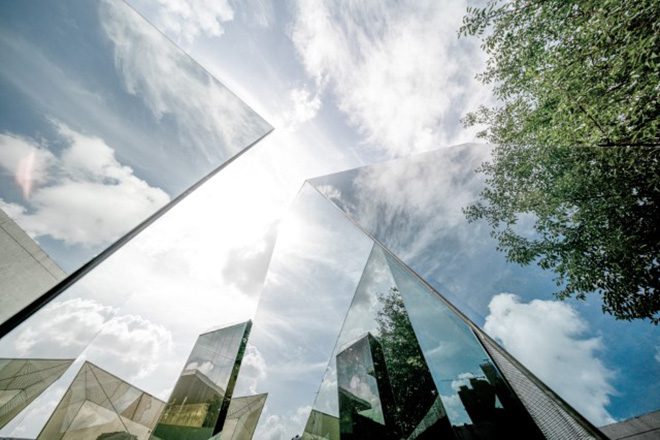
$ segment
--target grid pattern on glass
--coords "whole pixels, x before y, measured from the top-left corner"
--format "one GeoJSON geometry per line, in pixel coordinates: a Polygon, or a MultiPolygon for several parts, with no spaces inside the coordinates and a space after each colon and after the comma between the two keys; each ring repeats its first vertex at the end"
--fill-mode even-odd
{"type": "Polygon", "coordinates": [[[0,359],[0,428],[6,424],[56,380],[67,370],[73,361],[72,359],[0,359]]]}
{"type": "Polygon", "coordinates": [[[167,405],[154,432],[157,437],[165,440],[178,438],[182,436],[192,437],[203,436],[210,437],[218,432],[227,414],[234,385],[251,326],[249,321],[200,335],[169,398],[167,405]]]}
{"type": "Polygon", "coordinates": [[[569,438],[574,439],[589,439],[604,438],[599,436],[590,429],[588,430],[546,393],[536,385],[518,368],[501,353],[488,338],[476,333],[490,355],[497,363],[507,380],[529,412],[547,439],[552,440],[557,440],[569,438]]]}
{"type": "Polygon", "coordinates": [[[50,418],[37,438],[45,440],[55,439],[59,440],[93,438],[123,438],[139,440],[148,440],[152,429],[165,405],[162,401],[142,391],[91,363],[85,362],[55,409],[50,418]]]}
{"type": "Polygon", "coordinates": [[[253,436],[262,411],[267,399],[267,393],[232,398],[229,407],[227,417],[222,428],[222,432],[212,439],[225,440],[251,440],[253,436]]]}

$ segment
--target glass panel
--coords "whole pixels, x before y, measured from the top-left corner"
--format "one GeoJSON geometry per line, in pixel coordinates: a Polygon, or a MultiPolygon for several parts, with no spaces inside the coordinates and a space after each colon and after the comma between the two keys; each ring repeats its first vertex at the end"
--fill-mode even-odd
{"type": "Polygon", "coordinates": [[[245,396],[232,398],[229,407],[228,413],[221,432],[217,437],[218,440],[251,440],[255,432],[258,421],[267,399],[267,393],[250,396],[245,396]]]}
{"type": "MultiPolygon", "coordinates": [[[[53,261],[40,255],[24,255],[27,264],[44,261],[46,266],[59,266],[67,272],[76,269],[208,174],[266,134],[272,127],[123,2],[72,0],[64,2],[37,4],[23,1],[4,6],[0,22],[0,126],[0,208],[22,228],[53,261]]],[[[10,305],[14,313],[56,282],[36,283],[24,277],[22,290],[5,303],[3,297],[11,294],[1,283],[0,309],[5,313],[10,305]]],[[[3,249],[1,263],[11,265],[13,273],[22,260],[6,257],[3,249]]],[[[1,282],[11,286],[18,281],[2,277],[1,282]]]]}
{"type": "Polygon", "coordinates": [[[402,300],[383,253],[379,247],[374,246],[347,314],[325,377],[319,390],[313,411],[308,420],[303,438],[351,439],[376,438],[454,438],[444,407],[412,327],[402,300]]]}
{"type": "Polygon", "coordinates": [[[72,363],[73,359],[0,359],[0,429],[6,424],[62,375],[72,363]]]}
{"type": "Polygon", "coordinates": [[[392,272],[416,335],[450,421],[458,438],[475,439],[504,438],[544,438],[515,395],[506,384],[496,366],[467,324],[452,312],[439,296],[388,254],[387,262],[392,272]]]}
{"type": "MultiPolygon", "coordinates": [[[[453,147],[310,180],[325,196],[429,283],[470,319],[500,343],[526,367],[593,423],[599,426],[656,410],[660,405],[660,368],[656,358],[660,329],[645,322],[621,322],[602,312],[598,294],[587,295],[586,302],[573,299],[558,301],[552,294],[558,290],[552,271],[544,271],[534,263],[524,266],[508,262],[490,234],[492,228],[484,222],[468,223],[462,209],[478,199],[479,192],[484,188],[483,176],[474,170],[489,157],[490,148],[484,144],[453,147]]],[[[522,218],[519,225],[523,229],[530,227],[529,219],[522,218]]]]}
{"type": "Polygon", "coordinates": [[[276,246],[254,320],[254,324],[235,390],[235,395],[251,395],[257,393],[268,393],[268,398],[255,433],[255,438],[289,439],[302,433],[326,365],[370,250],[372,242],[346,220],[340,211],[330,204],[310,186],[304,185],[287,217],[282,222],[276,246]]]}
{"type": "Polygon", "coordinates": [[[156,420],[152,417],[144,417],[146,412],[160,413],[164,407],[165,403],[147,394],[89,362],[85,362],[81,368],[39,435],[37,439],[122,439],[147,440],[156,420]]]}
{"type": "Polygon", "coordinates": [[[208,438],[219,432],[227,414],[237,375],[251,328],[251,322],[248,322],[213,331],[200,335],[171,394],[167,405],[154,432],[155,437],[165,440],[184,438],[208,438]]]}

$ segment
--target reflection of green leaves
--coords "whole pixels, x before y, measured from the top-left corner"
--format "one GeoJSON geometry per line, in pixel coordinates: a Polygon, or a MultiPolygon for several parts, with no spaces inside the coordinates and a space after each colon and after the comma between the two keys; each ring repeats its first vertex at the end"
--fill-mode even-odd
{"type": "Polygon", "coordinates": [[[395,398],[398,422],[403,433],[408,434],[414,429],[433,403],[435,398],[435,385],[424,359],[415,334],[407,314],[401,295],[396,287],[392,287],[387,293],[379,294],[378,298],[382,306],[376,317],[379,330],[379,335],[378,339],[383,349],[390,384],[395,398]]]}
{"type": "Polygon", "coordinates": [[[602,293],[604,311],[620,319],[648,319],[657,324],[660,320],[660,296],[657,289],[660,278],[660,149],[660,102],[660,9],[656,0],[598,0],[550,2],[508,2],[490,0],[485,8],[470,8],[459,34],[480,36],[489,59],[481,80],[492,84],[500,105],[494,108],[482,107],[465,118],[466,125],[485,126],[481,136],[496,145],[491,161],[480,168],[487,178],[481,201],[465,209],[469,220],[486,219],[493,228],[493,235],[509,260],[523,264],[536,263],[557,273],[558,298],[576,297],[582,299],[591,291],[602,293]],[[524,218],[532,223],[528,231],[522,226],[524,218]]]}

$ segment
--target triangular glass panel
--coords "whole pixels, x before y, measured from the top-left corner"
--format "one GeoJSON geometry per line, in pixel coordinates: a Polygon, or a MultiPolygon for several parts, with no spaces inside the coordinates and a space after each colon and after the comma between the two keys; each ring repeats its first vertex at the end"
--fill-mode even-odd
{"type": "Polygon", "coordinates": [[[72,1],[62,5],[47,3],[36,8],[22,2],[4,8],[0,23],[3,33],[0,46],[3,62],[0,68],[0,112],[5,116],[0,124],[0,204],[0,221],[10,216],[24,232],[0,229],[2,243],[17,235],[28,246],[1,248],[0,261],[9,276],[0,278],[0,324],[35,300],[62,278],[62,269],[69,274],[90,261],[95,264],[172,206],[205,179],[257,142],[273,129],[268,123],[124,2],[100,1],[72,1]]]}
{"type": "Polygon", "coordinates": [[[165,403],[147,394],[89,362],[85,362],[39,435],[38,439],[94,438],[103,439],[116,439],[147,440],[156,422],[154,417],[147,418],[141,417],[142,413],[133,412],[120,414],[117,409],[116,404],[120,400],[115,400],[108,394],[108,390],[114,393],[116,399],[119,388],[128,391],[142,401],[144,406],[152,407],[159,413],[163,410],[165,403]]]}
{"type": "Polygon", "coordinates": [[[73,361],[72,359],[0,359],[0,428],[6,424],[37,397],[66,371],[73,361]]]}
{"type": "Polygon", "coordinates": [[[451,435],[451,428],[437,389],[426,363],[384,254],[379,246],[374,246],[347,314],[303,435],[306,439],[416,438],[426,438],[451,435]]]}

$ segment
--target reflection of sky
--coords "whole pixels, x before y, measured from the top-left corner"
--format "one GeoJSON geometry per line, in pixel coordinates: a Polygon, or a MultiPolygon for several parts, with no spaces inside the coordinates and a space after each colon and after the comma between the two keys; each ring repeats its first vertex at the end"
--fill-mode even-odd
{"type": "Polygon", "coordinates": [[[39,237],[41,246],[67,270],[73,269],[223,162],[267,132],[271,127],[230,92],[121,2],[70,1],[63,3],[46,3],[37,7],[29,2],[19,2],[2,10],[0,38],[0,92],[4,98],[0,101],[0,204],[30,233],[39,237]]]}
{"type": "Polygon", "coordinates": [[[235,391],[237,395],[265,392],[269,393],[255,438],[269,438],[273,435],[289,438],[302,432],[337,338],[345,314],[353,295],[370,250],[371,242],[345,220],[341,213],[309,186],[305,186],[287,218],[282,225],[264,289],[258,307],[249,341],[255,353],[249,369],[241,369],[235,391]]]}
{"type": "Polygon", "coordinates": [[[311,180],[315,186],[409,265],[479,325],[483,325],[534,372],[597,424],[653,410],[660,406],[658,382],[660,364],[655,358],[659,331],[645,322],[620,322],[602,314],[597,296],[592,294],[586,302],[570,301],[559,303],[553,301],[554,282],[552,273],[545,272],[533,265],[525,267],[507,263],[490,236],[488,224],[466,222],[461,209],[475,199],[482,185],[481,177],[473,171],[489,154],[487,146],[467,145],[311,180]]]}
{"type": "MultiPolygon", "coordinates": [[[[273,245],[275,226],[305,178],[328,174],[381,159],[473,140],[474,132],[462,130],[459,120],[467,110],[490,99],[472,78],[483,60],[477,43],[455,38],[465,2],[329,2],[312,6],[306,2],[211,2],[183,18],[172,2],[128,1],[278,129],[139,236],[58,301],[0,343],[0,354],[10,356],[49,356],[80,352],[106,369],[159,396],[167,397],[199,333],[252,317],[273,245]]],[[[45,142],[58,153],[67,147],[49,116],[82,134],[97,136],[115,150],[117,162],[131,167],[135,176],[172,195],[169,185],[189,169],[185,150],[166,151],[180,156],[164,168],[149,155],[173,145],[197,145],[195,125],[208,119],[177,119],[165,108],[191,109],[188,102],[176,107],[173,95],[158,95],[153,87],[170,78],[181,88],[192,83],[173,74],[148,83],[116,67],[112,44],[91,2],[39,4],[39,14],[27,14],[31,4],[23,1],[3,10],[0,118],[0,129],[45,142]],[[23,34],[25,41],[8,41],[15,24],[36,20],[23,34]],[[51,25],[68,14],[80,19],[51,25]],[[20,75],[12,75],[21,62],[28,66],[20,75]],[[131,95],[124,81],[136,87],[131,95]]],[[[281,312],[285,322],[272,322],[283,334],[310,342],[323,333],[321,346],[299,345],[282,352],[283,360],[260,353],[270,345],[259,342],[257,320],[255,344],[248,346],[242,367],[243,392],[270,391],[260,429],[275,438],[286,438],[281,431],[304,425],[338,331],[323,328],[329,321],[340,323],[351,295],[369,250],[359,234],[343,228],[331,211],[319,208],[324,216],[287,221],[282,236],[292,237],[308,220],[337,230],[322,240],[295,241],[296,254],[276,257],[267,288],[270,298],[259,311],[269,325],[281,312]],[[310,301],[333,289],[350,293],[317,305],[310,301]],[[307,285],[294,272],[308,267],[313,276],[307,285]],[[304,306],[312,307],[316,320],[297,310],[304,306]],[[285,285],[304,286],[300,291],[289,291],[285,285]]],[[[485,225],[464,225],[459,207],[474,196],[479,179],[450,180],[458,171],[473,169],[483,156],[476,151],[410,175],[363,175],[362,184],[374,184],[372,195],[387,187],[390,196],[409,198],[406,208],[410,221],[396,227],[384,220],[389,246],[481,325],[488,315],[509,326],[507,310],[537,312],[548,304],[526,302],[534,298],[549,302],[554,285],[548,275],[534,269],[509,266],[493,248],[485,225]],[[508,296],[499,315],[488,308],[490,298],[502,292],[514,292],[523,299],[517,303],[508,296]],[[412,197],[403,191],[418,182],[412,197]],[[451,198],[457,203],[440,209],[451,198]]],[[[558,315],[576,325],[577,334],[548,320],[547,334],[562,336],[561,343],[574,345],[575,339],[601,337],[603,349],[584,348],[586,366],[602,360],[616,375],[607,379],[617,391],[607,409],[615,417],[628,417],[660,406],[658,395],[657,335],[644,324],[615,322],[602,314],[594,300],[576,306],[578,317],[563,308],[558,315]],[[581,333],[578,326],[587,322],[589,330],[581,333]]],[[[66,377],[21,416],[34,428],[66,389],[66,377]]],[[[63,251],[60,241],[44,235],[38,239],[65,268],[74,267],[75,245],[63,251]]],[[[12,203],[22,200],[11,176],[0,175],[1,198],[12,203]]],[[[114,27],[115,39],[125,35],[126,28],[114,27]]],[[[361,210],[379,212],[363,200],[361,210]]],[[[173,89],[176,96],[196,96],[173,89]]]]}

